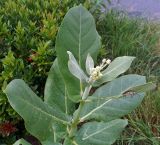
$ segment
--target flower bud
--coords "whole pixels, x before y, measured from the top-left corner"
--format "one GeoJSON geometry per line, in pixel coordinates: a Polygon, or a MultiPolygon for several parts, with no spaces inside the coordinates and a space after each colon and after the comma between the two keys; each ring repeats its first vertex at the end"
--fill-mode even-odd
{"type": "Polygon", "coordinates": [[[100,66],[96,66],[96,71],[100,71],[101,69],[101,67],[100,66]]]}
{"type": "Polygon", "coordinates": [[[106,59],[104,58],[102,61],[102,63],[106,63],[106,59]]]}
{"type": "Polygon", "coordinates": [[[100,79],[103,75],[102,73],[99,73],[99,74],[100,79]]]}
{"type": "Polygon", "coordinates": [[[105,62],[108,64],[112,63],[111,62],[111,60],[109,59],[105,62]]]}

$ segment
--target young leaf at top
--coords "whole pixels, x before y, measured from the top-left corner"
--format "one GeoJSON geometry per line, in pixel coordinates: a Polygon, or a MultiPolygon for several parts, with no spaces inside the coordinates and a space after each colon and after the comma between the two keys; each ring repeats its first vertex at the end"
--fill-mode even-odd
{"type": "MultiPolygon", "coordinates": [[[[73,52],[72,53],[76,59],[80,67],[84,70],[85,70],[85,63],[88,53],[88,51],[93,58],[94,62],[95,61],[97,57],[98,51],[101,45],[100,38],[96,30],[95,22],[93,17],[82,5],[71,8],[66,15],[63,20],[58,33],[56,41],[56,49],[59,67],[60,70],[63,78],[65,82],[67,91],[71,100],[73,100],[73,96],[79,95],[81,91],[82,93],[84,88],[78,79],[73,76],[70,72],[68,68],[68,58],[67,51],[73,52]]],[[[82,99],[80,97],[76,99],[78,100],[82,99]]]]}
{"type": "Polygon", "coordinates": [[[69,51],[67,51],[67,52],[69,56],[68,67],[70,72],[81,81],[85,83],[86,83],[88,79],[86,75],[80,67],[72,53],[69,51]]]}
{"type": "Polygon", "coordinates": [[[90,54],[87,55],[86,64],[86,70],[89,75],[90,75],[92,67],[93,69],[94,67],[94,61],[90,55],[90,54]]]}

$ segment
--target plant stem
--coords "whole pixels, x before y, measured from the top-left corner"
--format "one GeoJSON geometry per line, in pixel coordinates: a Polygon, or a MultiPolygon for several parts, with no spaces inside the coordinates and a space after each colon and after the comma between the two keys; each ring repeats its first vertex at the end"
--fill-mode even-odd
{"type": "Polygon", "coordinates": [[[79,106],[76,112],[75,113],[75,117],[74,115],[73,121],[71,125],[71,128],[69,133],[69,137],[73,137],[75,133],[77,130],[77,126],[79,122],[80,114],[84,104],[84,101],[81,101],[79,106]]]}
{"type": "Polygon", "coordinates": [[[82,99],[77,110],[74,115],[73,120],[71,124],[71,127],[69,133],[69,137],[73,137],[75,133],[77,130],[77,126],[79,122],[80,118],[80,115],[83,107],[85,103],[85,98],[86,100],[88,96],[92,86],[90,85],[88,85],[88,87],[87,85],[83,94],[82,99]]]}
{"type": "Polygon", "coordinates": [[[92,85],[88,85],[88,87],[87,85],[83,94],[82,99],[83,100],[87,99],[87,98],[92,87],[92,85]]]}

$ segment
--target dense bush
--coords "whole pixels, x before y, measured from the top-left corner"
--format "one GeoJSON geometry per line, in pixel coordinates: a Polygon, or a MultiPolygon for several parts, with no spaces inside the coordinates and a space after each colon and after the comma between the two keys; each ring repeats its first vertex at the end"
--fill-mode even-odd
{"type": "Polygon", "coordinates": [[[82,3],[87,7],[89,7],[89,1],[85,0],[62,0],[64,1],[56,0],[1,0],[0,3],[0,61],[0,86],[2,89],[0,92],[0,122],[9,121],[16,121],[20,118],[13,110],[10,106],[3,91],[10,80],[17,78],[21,78],[25,80],[39,96],[43,96],[43,88],[47,73],[52,63],[55,58],[55,52],[54,47],[55,41],[55,37],[63,17],[70,7],[77,4],[82,3]]]}

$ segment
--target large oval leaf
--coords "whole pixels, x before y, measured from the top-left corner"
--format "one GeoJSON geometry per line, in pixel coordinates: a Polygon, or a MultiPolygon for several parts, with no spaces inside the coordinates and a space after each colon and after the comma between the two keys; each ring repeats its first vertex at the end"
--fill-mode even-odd
{"type": "Polygon", "coordinates": [[[70,119],[67,115],[54,107],[55,106],[51,107],[44,103],[28,86],[23,80],[15,79],[17,80],[14,80],[10,83],[9,84],[6,89],[5,92],[11,105],[21,117],[25,120],[25,124],[26,128],[30,133],[36,137],[42,142],[46,140],[54,142],[54,133],[56,130],[57,129],[55,123],[67,124],[69,123],[70,119]]]}
{"type": "Polygon", "coordinates": [[[136,86],[145,84],[146,82],[145,78],[144,76],[136,75],[127,75],[116,79],[109,83],[103,86],[96,90],[97,91],[93,94],[94,98],[97,97],[97,101],[89,102],[86,103],[84,107],[81,115],[81,119],[83,120],[88,119],[92,119],[94,118],[98,120],[105,120],[103,121],[115,119],[123,116],[127,114],[136,108],[141,102],[144,96],[144,93],[137,93],[126,97],[115,99],[107,99],[108,96],[108,98],[114,96],[120,96],[126,91],[136,86]],[[104,96],[107,100],[103,100],[104,96]]]}
{"type": "MultiPolygon", "coordinates": [[[[45,102],[52,107],[52,106],[58,110],[60,110],[66,114],[72,115],[71,114],[73,113],[74,109],[74,103],[71,102],[68,98],[68,97],[66,89],[64,82],[64,81],[59,70],[57,59],[56,59],[53,64],[49,72],[45,87],[44,96],[44,102],[45,102]]],[[[66,132],[66,126],[61,124],[56,124],[56,127],[57,129],[54,135],[57,139],[55,140],[61,140],[64,135],[66,132]]]]}
{"type": "Polygon", "coordinates": [[[82,5],[71,8],[66,15],[62,23],[56,39],[56,48],[59,66],[61,72],[65,82],[67,90],[71,99],[74,101],[76,101],[80,99],[81,98],[77,98],[77,100],[73,99],[73,96],[79,95],[83,88],[79,80],[70,73],[68,67],[68,62],[69,58],[67,54],[67,50],[68,51],[72,52],[80,66],[81,67],[85,70],[85,63],[87,56],[88,52],[92,56],[94,60],[95,60],[97,56],[98,50],[100,47],[100,37],[97,32],[95,24],[94,19],[90,13],[83,7],[81,6],[82,5]]]}
{"type": "Polygon", "coordinates": [[[80,130],[78,132],[75,139],[77,143],[77,144],[82,145],[109,145],[113,144],[120,135],[122,131],[125,127],[127,124],[127,120],[117,119],[109,122],[92,122],[84,124],[80,130]]]}
{"type": "Polygon", "coordinates": [[[72,113],[74,109],[74,105],[68,98],[65,84],[60,72],[58,65],[57,59],[56,59],[53,64],[48,74],[48,76],[45,87],[44,96],[44,102],[45,102],[51,106],[53,106],[65,113],[68,114],[72,114],[72,113]]]}

